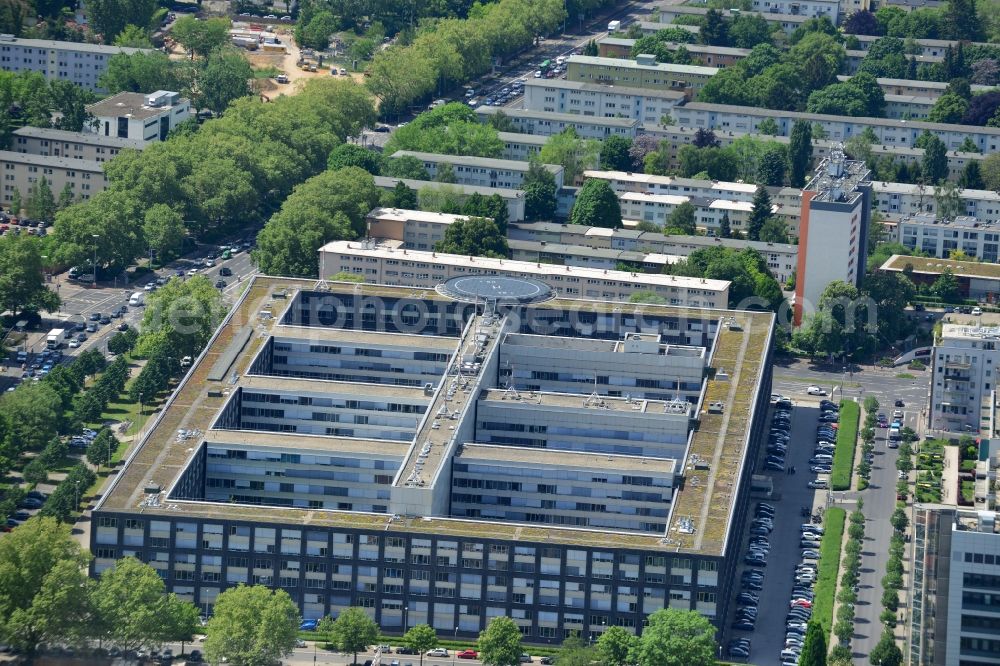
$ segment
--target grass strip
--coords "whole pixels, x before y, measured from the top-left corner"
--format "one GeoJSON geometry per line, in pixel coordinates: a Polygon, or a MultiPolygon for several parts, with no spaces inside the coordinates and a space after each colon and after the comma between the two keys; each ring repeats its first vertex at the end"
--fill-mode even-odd
{"type": "Polygon", "coordinates": [[[821,541],[818,575],[813,604],[813,619],[819,622],[829,643],[833,620],[833,606],[840,566],[841,550],[846,517],[845,509],[833,507],[826,510],[824,517],[824,535],[821,541]]]}
{"type": "Polygon", "coordinates": [[[831,476],[831,488],[835,491],[850,490],[853,467],[858,436],[858,428],[860,412],[860,406],[854,401],[845,400],[840,403],[840,418],[831,476]]]}

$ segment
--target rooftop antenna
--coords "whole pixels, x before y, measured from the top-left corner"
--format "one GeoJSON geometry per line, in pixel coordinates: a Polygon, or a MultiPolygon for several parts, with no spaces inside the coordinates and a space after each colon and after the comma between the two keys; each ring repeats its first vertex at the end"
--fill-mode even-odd
{"type": "Polygon", "coordinates": [[[602,406],[604,403],[598,391],[597,376],[595,372],[594,377],[594,392],[585,400],[584,405],[585,407],[596,406],[602,406]]]}
{"type": "Polygon", "coordinates": [[[510,363],[509,358],[506,362],[506,364],[510,371],[507,384],[502,395],[502,400],[512,399],[517,400],[521,399],[520,395],[513,383],[513,376],[514,368],[510,363]]]}

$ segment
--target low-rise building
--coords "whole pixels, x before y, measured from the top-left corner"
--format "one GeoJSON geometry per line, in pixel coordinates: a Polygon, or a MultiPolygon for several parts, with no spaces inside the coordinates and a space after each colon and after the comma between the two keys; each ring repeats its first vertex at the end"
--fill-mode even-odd
{"type": "Polygon", "coordinates": [[[929,425],[933,430],[978,433],[986,421],[983,408],[990,404],[991,396],[997,387],[996,369],[1000,364],[1000,328],[996,324],[984,325],[977,319],[975,324],[944,322],[932,350],[932,376],[929,425]]]}
{"type": "Polygon", "coordinates": [[[63,157],[101,162],[109,161],[123,149],[142,150],[146,144],[140,140],[99,135],[91,132],[74,132],[48,128],[26,126],[13,130],[12,149],[21,153],[43,156],[63,157]]]}
{"type": "Polygon", "coordinates": [[[23,38],[8,34],[0,34],[0,66],[4,71],[19,72],[39,72],[49,81],[68,81],[91,91],[101,92],[100,78],[107,69],[109,60],[117,54],[130,54],[150,51],[145,49],[76,42],[23,38]]]}
{"type": "Polygon", "coordinates": [[[384,190],[392,190],[400,182],[418,193],[428,191],[445,193],[455,198],[456,202],[460,205],[470,196],[477,194],[487,198],[497,194],[506,202],[508,209],[508,221],[514,222],[523,220],[525,216],[525,191],[518,189],[495,187],[484,187],[473,185],[445,183],[381,176],[374,176],[374,183],[377,188],[384,190]]]}
{"type": "Polygon", "coordinates": [[[911,147],[925,130],[941,139],[949,150],[957,149],[969,138],[983,154],[1000,150],[1000,128],[868,117],[852,117],[789,111],[782,111],[752,107],[692,102],[675,108],[675,120],[678,125],[717,130],[731,130],[744,133],[759,133],[759,125],[766,119],[775,121],[781,136],[788,136],[795,121],[806,121],[822,127],[827,138],[834,141],[845,141],[869,128],[873,131],[879,143],[911,147]]]}
{"type": "MultiPolygon", "coordinates": [[[[675,5],[668,3],[658,4],[660,23],[653,23],[643,22],[639,24],[643,34],[652,34],[666,28],[680,27],[673,23],[677,18],[684,17],[704,18],[708,11],[708,7],[697,7],[685,5],[675,5]]],[[[720,10],[725,18],[731,20],[740,14],[747,14],[760,15],[771,24],[782,29],[787,35],[791,35],[795,30],[812,17],[804,14],[779,13],[767,12],[734,11],[727,9],[720,10]]]]}
{"type": "Polygon", "coordinates": [[[548,140],[548,136],[519,133],[515,132],[498,132],[498,136],[505,146],[500,157],[503,159],[521,161],[529,161],[532,156],[537,155],[548,140]]]}
{"type": "Polygon", "coordinates": [[[18,190],[23,201],[33,186],[43,177],[46,181],[56,198],[67,186],[77,200],[86,200],[107,188],[107,181],[103,168],[103,162],[69,157],[41,156],[11,151],[0,151],[0,171],[3,175],[2,203],[8,206],[14,197],[14,192],[18,190]]]}
{"type": "Polygon", "coordinates": [[[508,224],[508,241],[513,252],[516,243],[531,241],[537,244],[544,243],[546,249],[552,246],[562,248],[577,247],[576,253],[581,256],[605,250],[619,253],[620,261],[633,261],[665,263],[675,263],[676,259],[686,257],[695,251],[715,247],[725,247],[738,251],[749,248],[758,252],[765,260],[772,273],[780,283],[787,283],[796,270],[798,246],[794,245],[704,236],[672,235],[633,229],[617,229],[545,222],[508,224]]]}
{"type": "Polygon", "coordinates": [[[885,103],[885,117],[892,119],[905,119],[922,120],[927,118],[936,101],[935,97],[904,94],[888,94],[884,95],[885,103]]]}
{"type": "Polygon", "coordinates": [[[961,251],[966,255],[985,262],[997,262],[1000,257],[1000,225],[981,221],[967,216],[960,216],[950,219],[942,219],[931,213],[919,213],[903,218],[897,222],[895,230],[895,240],[911,250],[916,250],[940,258],[949,258],[952,252],[961,251]]]}
{"type": "MultiPolygon", "coordinates": [[[[438,170],[442,164],[450,164],[458,184],[473,185],[483,187],[515,189],[520,187],[529,168],[529,162],[467,156],[437,154],[414,151],[400,150],[393,154],[391,158],[412,157],[422,162],[432,179],[436,178],[438,170]]],[[[563,186],[563,166],[547,164],[543,166],[554,175],[557,188],[563,186]]]]}
{"type": "Polygon", "coordinates": [[[719,70],[714,67],[668,63],[658,63],[652,54],[639,54],[632,60],[594,56],[572,55],[567,62],[567,80],[576,82],[613,84],[631,88],[682,91],[690,97],[696,95],[719,70]]]}
{"type": "Polygon", "coordinates": [[[599,269],[636,271],[640,272],[663,273],[668,266],[681,261],[683,257],[662,254],[603,248],[592,248],[580,245],[562,244],[544,241],[507,239],[511,259],[528,263],[541,263],[599,269]]]}
{"type": "Polygon", "coordinates": [[[903,255],[893,255],[878,269],[884,272],[905,273],[915,284],[930,286],[946,271],[954,276],[958,285],[959,292],[963,299],[970,299],[982,303],[997,303],[1000,299],[1000,264],[969,261],[961,261],[903,255]]]}
{"type": "Polygon", "coordinates": [[[367,236],[376,239],[386,239],[400,241],[407,249],[424,250],[434,250],[435,244],[444,239],[447,228],[456,221],[467,219],[469,216],[405,209],[379,207],[370,211],[366,217],[367,236]]]}
{"type": "MultiPolygon", "coordinates": [[[[946,92],[948,84],[944,82],[915,80],[880,77],[876,79],[879,86],[886,95],[910,95],[922,97],[938,98],[946,92]]],[[[972,93],[977,94],[993,90],[992,86],[974,84],[970,86],[972,93]]],[[[841,75],[837,77],[838,81],[843,82],[850,80],[851,76],[841,75]]]]}
{"type": "Polygon", "coordinates": [[[124,138],[145,142],[161,141],[166,139],[169,132],[190,118],[190,100],[180,97],[179,93],[167,91],[158,91],[151,94],[121,92],[96,103],[87,106],[87,112],[94,117],[93,131],[102,136],[124,138]]]}
{"type": "Polygon", "coordinates": [[[430,288],[455,277],[476,275],[527,276],[544,279],[559,295],[571,298],[595,299],[608,298],[627,302],[634,293],[652,292],[671,304],[707,308],[723,308],[727,306],[729,285],[728,281],[556,265],[402,249],[372,242],[335,241],[320,248],[320,277],[327,278],[342,272],[352,273],[364,277],[365,281],[382,284],[430,288]]]}
{"type": "MultiPolygon", "coordinates": [[[[713,67],[721,68],[733,65],[748,56],[752,50],[742,48],[674,42],[662,42],[663,47],[672,51],[677,51],[682,47],[700,64],[713,67]]],[[[632,39],[616,37],[606,37],[597,42],[599,56],[610,58],[630,58],[636,41],[632,39]]],[[[682,26],[670,26],[676,28],[682,26]]]]}
{"type": "Polygon", "coordinates": [[[810,18],[827,17],[834,26],[838,25],[840,16],[840,0],[753,0],[752,7],[755,11],[784,15],[804,16],[810,18]]]}
{"type": "Polygon", "coordinates": [[[494,106],[480,106],[475,110],[480,119],[485,122],[491,117],[502,113],[508,117],[515,132],[543,136],[557,135],[571,126],[580,137],[600,140],[615,135],[633,139],[639,132],[639,121],[631,118],[585,116],[581,114],[563,113],[524,109],[506,109],[494,106]]]}
{"type": "MultiPolygon", "coordinates": [[[[873,209],[878,211],[888,219],[893,221],[919,214],[937,214],[941,198],[946,193],[942,188],[917,184],[873,181],[873,209]]],[[[960,198],[961,214],[966,217],[973,217],[984,223],[1000,223],[1000,194],[992,190],[958,189],[954,193],[960,198]]]]}
{"type": "Polygon", "coordinates": [[[675,106],[685,99],[685,94],[679,91],[636,88],[615,84],[587,83],[557,79],[528,79],[524,88],[524,109],[605,118],[626,118],[638,121],[641,126],[658,125],[664,117],[670,117],[675,106]]]}

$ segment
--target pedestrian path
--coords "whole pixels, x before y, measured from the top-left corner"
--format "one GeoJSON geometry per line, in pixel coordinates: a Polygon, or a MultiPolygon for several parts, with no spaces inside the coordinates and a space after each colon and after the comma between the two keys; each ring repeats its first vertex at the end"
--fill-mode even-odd
{"type": "Polygon", "coordinates": [[[942,476],[942,504],[949,505],[954,505],[958,504],[958,499],[957,495],[959,486],[960,456],[960,447],[956,446],[945,446],[942,476]]]}

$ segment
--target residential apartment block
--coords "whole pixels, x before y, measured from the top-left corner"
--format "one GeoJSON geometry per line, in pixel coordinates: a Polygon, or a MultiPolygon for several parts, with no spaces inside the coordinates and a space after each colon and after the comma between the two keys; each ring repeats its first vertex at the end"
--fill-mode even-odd
{"type": "Polygon", "coordinates": [[[984,422],[983,405],[989,405],[991,393],[997,389],[997,368],[1000,363],[1000,354],[997,343],[1000,338],[1000,327],[971,325],[945,322],[932,351],[932,366],[933,372],[929,424],[932,429],[959,432],[978,432],[984,422]]]}
{"type": "Polygon", "coordinates": [[[749,487],[767,416],[774,314],[560,299],[543,281],[465,277],[426,289],[255,277],[94,508],[91,544],[95,576],[130,554],[158,569],[169,591],[211,613],[219,592],[243,582],[286,590],[307,619],[361,606],[389,633],[425,622],[444,634],[474,637],[496,616],[511,616],[527,642],[559,644],[568,635],[596,639],[610,626],[641,633],[645,616],[664,607],[700,611],[725,631],[749,501],[749,487]]]}
{"type": "MultiPolygon", "coordinates": [[[[482,187],[474,185],[445,183],[381,176],[374,176],[374,183],[377,188],[384,190],[392,190],[401,181],[409,188],[417,192],[419,197],[419,192],[445,192],[450,196],[454,196],[460,205],[470,196],[477,194],[487,198],[495,194],[500,196],[508,205],[508,221],[520,221],[524,219],[525,211],[524,190],[496,187],[482,187]]],[[[527,161],[527,155],[522,161],[527,161]]]]}
{"type": "MultiPolygon", "coordinates": [[[[934,98],[935,100],[946,92],[948,84],[943,82],[888,78],[877,78],[877,83],[886,95],[909,95],[934,98]]],[[[993,90],[992,86],[974,84],[970,86],[973,94],[977,94],[993,90]]],[[[841,75],[837,77],[838,81],[843,82],[850,80],[850,76],[841,75]]]]}
{"type": "Polygon", "coordinates": [[[824,17],[829,18],[833,25],[838,25],[840,16],[840,0],[753,0],[752,6],[755,11],[783,15],[805,16],[809,18],[817,18],[824,17]]]}
{"type": "Polygon", "coordinates": [[[145,49],[40,39],[28,39],[0,33],[0,69],[13,72],[39,72],[49,81],[59,80],[68,81],[92,91],[102,91],[99,80],[107,68],[109,60],[115,55],[122,53],[130,54],[146,51],[145,49]]]}
{"type": "Polygon", "coordinates": [[[847,160],[842,152],[835,151],[833,155],[820,162],[811,181],[802,189],[798,262],[794,311],[794,323],[799,326],[805,313],[815,311],[824,290],[834,280],[860,287],[865,272],[867,253],[867,236],[871,213],[871,191],[870,172],[863,162],[847,160]]]}
{"type": "MultiPolygon", "coordinates": [[[[652,34],[666,28],[678,27],[673,22],[681,16],[690,17],[704,17],[708,10],[707,8],[682,5],[660,4],[657,8],[659,15],[660,23],[640,23],[640,28],[644,34],[652,34]]],[[[735,12],[725,9],[721,11],[724,17],[731,20],[739,13],[746,14],[758,14],[765,18],[772,25],[789,35],[812,17],[804,14],[786,14],[767,12],[735,12]]]]}
{"type": "MultiPolygon", "coordinates": [[[[937,214],[940,197],[944,195],[945,191],[937,187],[915,184],[873,181],[873,208],[881,213],[889,220],[897,220],[922,213],[937,214]]],[[[976,218],[982,223],[993,223],[1000,222],[1000,194],[991,190],[959,189],[956,192],[961,202],[963,216],[976,218]]]]}
{"type": "Polygon", "coordinates": [[[40,156],[10,151],[0,151],[0,171],[3,175],[2,201],[6,206],[13,200],[15,190],[20,192],[22,200],[27,196],[32,186],[44,177],[53,193],[57,197],[68,186],[78,200],[86,200],[107,188],[107,181],[103,168],[103,162],[69,157],[40,156]]]}
{"type": "Polygon", "coordinates": [[[117,137],[145,142],[162,141],[166,139],[169,132],[190,118],[190,101],[175,92],[165,91],[158,91],[151,94],[121,92],[96,103],[87,106],[87,112],[94,117],[93,129],[97,134],[107,137],[117,137]]]}
{"type": "Polygon", "coordinates": [[[516,132],[498,132],[498,136],[504,145],[503,151],[500,157],[504,159],[520,161],[529,161],[532,156],[538,153],[548,140],[547,136],[518,133],[516,132]]]}
{"type": "MultiPolygon", "coordinates": [[[[399,150],[390,157],[396,159],[406,156],[415,158],[423,163],[432,179],[436,178],[439,167],[443,164],[449,164],[452,168],[458,184],[494,188],[517,189],[522,185],[523,179],[529,168],[529,162],[465,156],[433,154],[415,151],[399,150]]],[[[558,165],[547,165],[543,166],[553,174],[557,188],[563,186],[563,168],[558,165]]]]}
{"type": "Polygon", "coordinates": [[[457,220],[464,220],[469,216],[424,211],[379,207],[370,211],[366,217],[367,237],[379,239],[387,239],[401,241],[408,249],[425,250],[433,250],[436,243],[444,239],[447,228],[457,220]]]}
{"type": "Polygon", "coordinates": [[[376,242],[334,241],[320,248],[320,275],[325,278],[344,272],[364,277],[366,282],[430,288],[457,277],[475,275],[519,277],[532,276],[546,280],[561,297],[628,301],[636,292],[652,292],[664,298],[667,303],[692,307],[721,308],[727,306],[729,282],[667,275],[537,263],[413,250],[376,242]]]}
{"type": "Polygon", "coordinates": [[[27,126],[13,130],[12,148],[17,152],[42,156],[63,157],[101,162],[109,161],[123,149],[141,150],[146,144],[139,140],[98,135],[90,132],[73,132],[48,128],[39,128],[27,126]]]}
{"type": "Polygon", "coordinates": [[[581,138],[602,139],[614,135],[633,138],[639,133],[639,121],[629,118],[586,116],[582,114],[562,113],[528,109],[511,110],[493,106],[480,106],[475,110],[481,121],[485,122],[492,116],[502,113],[508,116],[515,131],[519,133],[547,136],[558,134],[571,126],[581,138]]]}
{"type": "MultiPolygon", "coordinates": [[[[681,46],[700,64],[713,67],[721,68],[732,65],[748,56],[751,50],[747,49],[712,45],[692,44],[676,42],[662,42],[663,46],[672,51],[678,51],[681,46]]],[[[616,37],[607,37],[597,41],[599,56],[609,58],[620,58],[627,59],[632,57],[632,53],[636,40],[632,39],[616,37]]],[[[682,26],[669,26],[675,28],[682,26]]]]}
{"type": "Polygon", "coordinates": [[[731,130],[744,133],[759,133],[757,126],[766,119],[772,119],[777,123],[780,135],[787,136],[796,120],[803,120],[822,126],[829,140],[842,142],[870,127],[874,133],[878,142],[890,145],[912,147],[920,135],[927,130],[943,141],[949,150],[956,150],[968,137],[985,154],[996,151],[1000,145],[1000,128],[867,117],[852,117],[789,111],[779,111],[753,107],[700,103],[688,103],[675,109],[675,120],[679,125],[718,130],[731,130]]]}
{"type": "Polygon", "coordinates": [[[690,97],[696,95],[704,86],[707,81],[718,72],[718,68],[693,65],[685,65],[669,63],[658,63],[653,55],[641,54],[632,60],[594,56],[572,55],[567,61],[567,80],[575,82],[613,84],[631,88],[682,91],[690,97]]]}
{"type": "Polygon", "coordinates": [[[755,250],[766,260],[768,267],[780,283],[786,283],[796,271],[798,246],[790,244],[783,244],[703,236],[670,235],[633,229],[617,229],[545,222],[508,224],[508,241],[513,252],[516,242],[532,242],[539,246],[538,252],[547,251],[553,246],[559,248],[573,247],[580,258],[592,257],[602,251],[617,253],[620,261],[636,261],[665,263],[674,263],[670,258],[678,259],[688,256],[694,251],[715,247],[726,247],[738,251],[748,248],[755,250]]]}
{"type": "Polygon", "coordinates": [[[905,217],[897,222],[895,229],[895,239],[903,245],[939,258],[948,258],[953,251],[960,251],[981,261],[996,263],[1000,257],[1000,225],[980,221],[975,218],[960,216],[953,219],[939,219],[932,213],[921,213],[905,217]]]}
{"type": "Polygon", "coordinates": [[[662,119],[672,115],[674,107],[685,98],[684,93],[671,90],[653,90],[627,87],[615,84],[597,84],[557,79],[528,79],[524,87],[524,108],[531,110],[608,118],[626,118],[638,121],[641,126],[654,126],[660,124],[662,119]]]}

